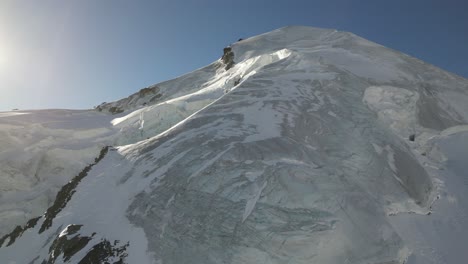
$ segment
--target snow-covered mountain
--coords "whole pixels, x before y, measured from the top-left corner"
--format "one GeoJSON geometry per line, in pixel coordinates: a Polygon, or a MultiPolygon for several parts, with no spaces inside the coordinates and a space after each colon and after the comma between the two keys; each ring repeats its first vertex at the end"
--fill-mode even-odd
{"type": "Polygon", "coordinates": [[[234,43],[225,49],[221,59],[205,67],[175,79],[149,87],[119,101],[101,104],[91,111],[64,110],[20,111],[0,113],[0,259],[2,263],[354,263],[460,263],[468,254],[463,248],[468,236],[468,184],[466,158],[468,154],[468,81],[411,57],[346,32],[306,27],[286,27],[234,43]]]}

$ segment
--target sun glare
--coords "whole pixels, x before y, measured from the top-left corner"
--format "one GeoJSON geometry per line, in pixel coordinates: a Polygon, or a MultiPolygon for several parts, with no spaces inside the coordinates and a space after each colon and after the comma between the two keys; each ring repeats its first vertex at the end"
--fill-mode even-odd
{"type": "Polygon", "coordinates": [[[0,47],[0,70],[2,70],[2,71],[6,69],[8,62],[8,55],[5,49],[1,46],[0,47]]]}

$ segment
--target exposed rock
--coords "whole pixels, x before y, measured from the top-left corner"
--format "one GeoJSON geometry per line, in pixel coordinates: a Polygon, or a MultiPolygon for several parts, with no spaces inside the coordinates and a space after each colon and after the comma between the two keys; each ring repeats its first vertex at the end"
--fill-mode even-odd
{"type": "Polygon", "coordinates": [[[59,259],[60,256],[63,255],[63,261],[69,261],[74,255],[85,247],[92,238],[90,237],[82,237],[76,233],[81,229],[81,225],[69,225],[54,241],[49,249],[49,255],[50,257],[46,263],[51,264],[58,262],[60,263],[61,258],[59,259]]]}
{"type": "Polygon", "coordinates": [[[163,95],[160,91],[160,87],[156,85],[148,87],[142,89],[128,97],[115,102],[107,103],[103,103],[95,107],[98,112],[106,111],[112,114],[118,114],[126,111],[132,109],[142,106],[146,106],[150,103],[154,103],[158,101],[163,95]]]}
{"type": "Polygon", "coordinates": [[[235,86],[237,86],[242,80],[242,78],[239,78],[235,80],[234,85],[235,86]]]}
{"type": "Polygon", "coordinates": [[[21,236],[24,232],[25,231],[31,228],[34,228],[41,217],[35,217],[37,218],[30,219],[24,227],[18,226],[9,234],[6,235],[1,238],[0,239],[0,248],[4,246],[8,246],[7,247],[13,244],[17,238],[21,236]],[[7,239],[9,239],[7,244],[5,245],[4,244],[7,239]]]}
{"type": "Polygon", "coordinates": [[[234,52],[233,52],[231,47],[227,47],[223,49],[223,53],[222,60],[225,65],[225,70],[228,70],[233,67],[235,63],[234,62],[234,52]]]}
{"type": "Polygon", "coordinates": [[[129,245],[128,243],[122,246],[118,246],[119,241],[115,241],[112,245],[108,240],[104,240],[91,248],[83,259],[78,264],[99,263],[106,263],[121,264],[125,263],[125,258],[129,255],[126,253],[126,249],[129,245]]]}
{"type": "Polygon", "coordinates": [[[118,107],[114,106],[112,107],[110,107],[109,110],[110,113],[115,114],[122,113],[124,110],[118,107]]]}
{"type": "Polygon", "coordinates": [[[138,92],[140,96],[148,96],[146,95],[155,93],[156,87],[152,87],[154,88],[144,88],[142,89],[138,92]]]}
{"type": "MultiPolygon", "coordinates": [[[[195,263],[212,264],[223,263],[320,264],[405,263],[412,249],[389,221],[389,215],[410,212],[426,214],[434,197],[435,182],[425,165],[417,145],[407,141],[410,134],[423,138],[424,133],[434,133],[421,122],[422,117],[433,127],[443,127],[462,120],[466,92],[454,81],[448,80],[424,65],[420,71],[417,60],[346,33],[329,30],[288,27],[227,47],[221,60],[174,80],[144,89],[126,98],[100,107],[104,112],[113,107],[125,110],[126,115],[115,126],[127,129],[126,121],[132,126],[122,138],[130,140],[108,155],[95,167],[89,166],[61,189],[54,204],[34,229],[27,232],[19,226],[11,236],[16,240],[10,247],[0,248],[0,259],[5,262],[36,263],[72,262],[77,263],[195,263]],[[427,72],[440,82],[430,82],[429,90],[440,91],[424,97],[416,84],[427,72]],[[437,83],[444,83],[456,92],[457,100],[442,97],[444,92],[437,83]],[[420,109],[431,109],[442,116],[433,119],[421,116],[420,109]],[[151,100],[169,102],[142,109],[151,100]],[[22,254],[26,244],[30,254],[22,254]],[[150,139],[145,131],[153,131],[150,139]]],[[[8,245],[10,237],[5,237],[1,242],[8,245]]]]}
{"type": "Polygon", "coordinates": [[[107,153],[110,147],[104,147],[101,151],[98,157],[96,158],[94,163],[87,166],[75,177],[68,183],[62,187],[62,189],[58,192],[53,205],[48,209],[44,215],[44,221],[39,231],[40,234],[47,229],[52,225],[52,222],[55,217],[66,205],[71,198],[75,191],[75,189],[83,178],[86,177],[91,168],[101,160],[102,160],[107,153]]]}

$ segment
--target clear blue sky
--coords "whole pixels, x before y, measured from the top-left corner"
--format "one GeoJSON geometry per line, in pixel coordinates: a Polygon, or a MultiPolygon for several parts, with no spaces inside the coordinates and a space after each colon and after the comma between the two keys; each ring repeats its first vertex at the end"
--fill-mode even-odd
{"type": "Polygon", "coordinates": [[[370,40],[403,52],[468,78],[468,1],[458,0],[433,1],[427,0],[358,0],[354,1],[336,0],[317,1],[271,0],[158,0],[148,1],[126,0],[0,0],[0,110],[50,108],[89,108],[102,102],[119,99],[149,85],[175,77],[206,65],[219,58],[222,53],[222,48],[241,37],[248,37],[289,25],[304,25],[350,31],[370,40]]]}

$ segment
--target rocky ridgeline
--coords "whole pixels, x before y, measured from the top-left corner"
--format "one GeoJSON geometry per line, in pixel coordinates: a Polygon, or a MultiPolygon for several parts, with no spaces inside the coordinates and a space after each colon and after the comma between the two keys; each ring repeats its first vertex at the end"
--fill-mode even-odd
{"type": "Polygon", "coordinates": [[[144,106],[158,102],[162,95],[158,86],[153,86],[151,87],[143,88],[136,93],[126,98],[114,102],[108,103],[104,102],[101,104],[95,107],[96,110],[102,112],[108,112],[112,114],[118,114],[128,110],[143,106],[144,106]]]}

